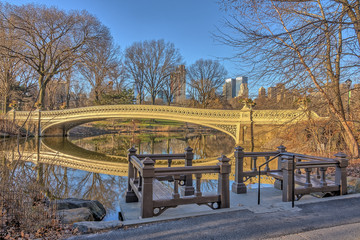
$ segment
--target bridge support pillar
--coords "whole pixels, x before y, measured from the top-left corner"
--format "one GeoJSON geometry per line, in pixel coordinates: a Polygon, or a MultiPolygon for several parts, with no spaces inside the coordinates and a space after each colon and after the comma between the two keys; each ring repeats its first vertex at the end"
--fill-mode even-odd
{"type": "Polygon", "coordinates": [[[236,145],[246,145],[250,142],[251,142],[253,132],[252,128],[254,127],[250,125],[252,124],[250,123],[242,123],[238,124],[236,134],[236,145]]]}

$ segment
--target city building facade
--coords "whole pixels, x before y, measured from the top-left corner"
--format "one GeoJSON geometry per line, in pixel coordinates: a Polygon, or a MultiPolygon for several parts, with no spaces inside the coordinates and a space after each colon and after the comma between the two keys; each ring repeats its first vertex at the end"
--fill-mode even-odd
{"type": "Polygon", "coordinates": [[[225,79],[225,83],[223,86],[223,94],[226,99],[229,100],[236,97],[247,98],[248,98],[249,93],[248,84],[248,78],[243,76],[239,76],[241,77],[231,78],[229,78],[225,79]]]}
{"type": "Polygon", "coordinates": [[[186,72],[185,65],[179,65],[174,72],[171,73],[170,78],[171,86],[174,98],[174,103],[178,103],[183,102],[186,98],[186,72]]]}

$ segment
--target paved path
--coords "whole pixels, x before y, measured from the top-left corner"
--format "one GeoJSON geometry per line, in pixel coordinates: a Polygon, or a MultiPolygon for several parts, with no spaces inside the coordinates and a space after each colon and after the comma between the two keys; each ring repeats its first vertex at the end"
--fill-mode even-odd
{"type": "Polygon", "coordinates": [[[241,210],[175,220],[143,225],[110,231],[106,233],[85,235],[70,239],[125,239],[129,240],[136,239],[242,239],[266,239],[270,238],[279,239],[324,239],[328,240],[335,239],[360,239],[360,197],[355,198],[338,199],[309,204],[297,205],[296,210],[287,210],[275,212],[262,213],[255,213],[249,210],[241,210]]]}
{"type": "Polygon", "coordinates": [[[360,238],[360,223],[353,223],[355,224],[350,224],[332,227],[326,228],[310,231],[303,232],[295,234],[286,235],[279,237],[265,239],[268,240],[304,240],[315,239],[338,240],[342,239],[351,240],[359,240],[360,238]]]}

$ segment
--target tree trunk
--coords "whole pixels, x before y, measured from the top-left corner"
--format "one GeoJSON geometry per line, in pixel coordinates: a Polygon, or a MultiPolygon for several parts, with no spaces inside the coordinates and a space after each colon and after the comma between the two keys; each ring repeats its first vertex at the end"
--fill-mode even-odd
{"type": "Polygon", "coordinates": [[[358,142],[357,142],[352,130],[348,124],[344,116],[343,116],[337,111],[336,110],[333,105],[330,105],[330,109],[338,119],[339,120],[341,125],[344,129],[345,130],[344,135],[344,139],[347,146],[352,156],[352,157],[357,158],[359,157],[359,147],[358,142]]]}
{"type": "Polygon", "coordinates": [[[357,141],[353,133],[353,132],[347,122],[343,119],[341,119],[340,122],[345,131],[344,134],[344,138],[345,142],[349,149],[352,156],[352,157],[357,158],[359,157],[359,146],[357,141]]]}
{"type": "Polygon", "coordinates": [[[4,94],[4,97],[3,102],[4,100],[3,104],[2,109],[3,107],[2,111],[3,113],[7,113],[8,107],[8,98],[7,94],[4,94]]]}
{"type": "Polygon", "coordinates": [[[69,108],[70,100],[70,86],[71,74],[70,72],[67,76],[66,81],[66,104],[65,108],[69,108]]]}
{"type": "Polygon", "coordinates": [[[94,94],[95,92],[95,102],[96,104],[100,104],[100,101],[99,94],[98,90],[95,89],[94,94]]]}
{"type": "Polygon", "coordinates": [[[39,107],[42,111],[45,107],[45,91],[46,89],[45,84],[41,86],[39,91],[40,91],[39,93],[39,97],[37,102],[38,104],[38,109],[39,107]]]}
{"type": "Polygon", "coordinates": [[[44,76],[42,75],[40,75],[38,80],[39,90],[39,95],[36,104],[39,109],[43,110],[45,105],[45,92],[47,83],[48,82],[44,80],[44,76]]]}

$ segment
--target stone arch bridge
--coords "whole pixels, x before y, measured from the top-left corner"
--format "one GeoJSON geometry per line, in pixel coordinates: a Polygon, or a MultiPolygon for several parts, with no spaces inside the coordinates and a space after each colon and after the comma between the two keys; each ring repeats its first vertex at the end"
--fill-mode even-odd
{"type": "Polygon", "coordinates": [[[146,118],[151,119],[158,119],[171,120],[192,123],[208,127],[222,131],[234,138],[237,144],[243,137],[244,131],[244,127],[252,124],[265,125],[278,125],[290,123],[296,123],[311,118],[315,119],[320,117],[314,112],[307,112],[301,109],[295,110],[252,110],[245,107],[240,110],[227,110],[207,109],[189,108],[169,106],[153,105],[103,105],[101,106],[95,106],[61,110],[43,111],[38,110],[32,111],[16,111],[12,110],[7,113],[6,118],[15,121],[20,125],[24,124],[28,129],[32,129],[36,132],[38,136],[66,136],[69,130],[74,127],[85,123],[102,120],[110,119],[123,118],[142,119],[146,118]]]}

